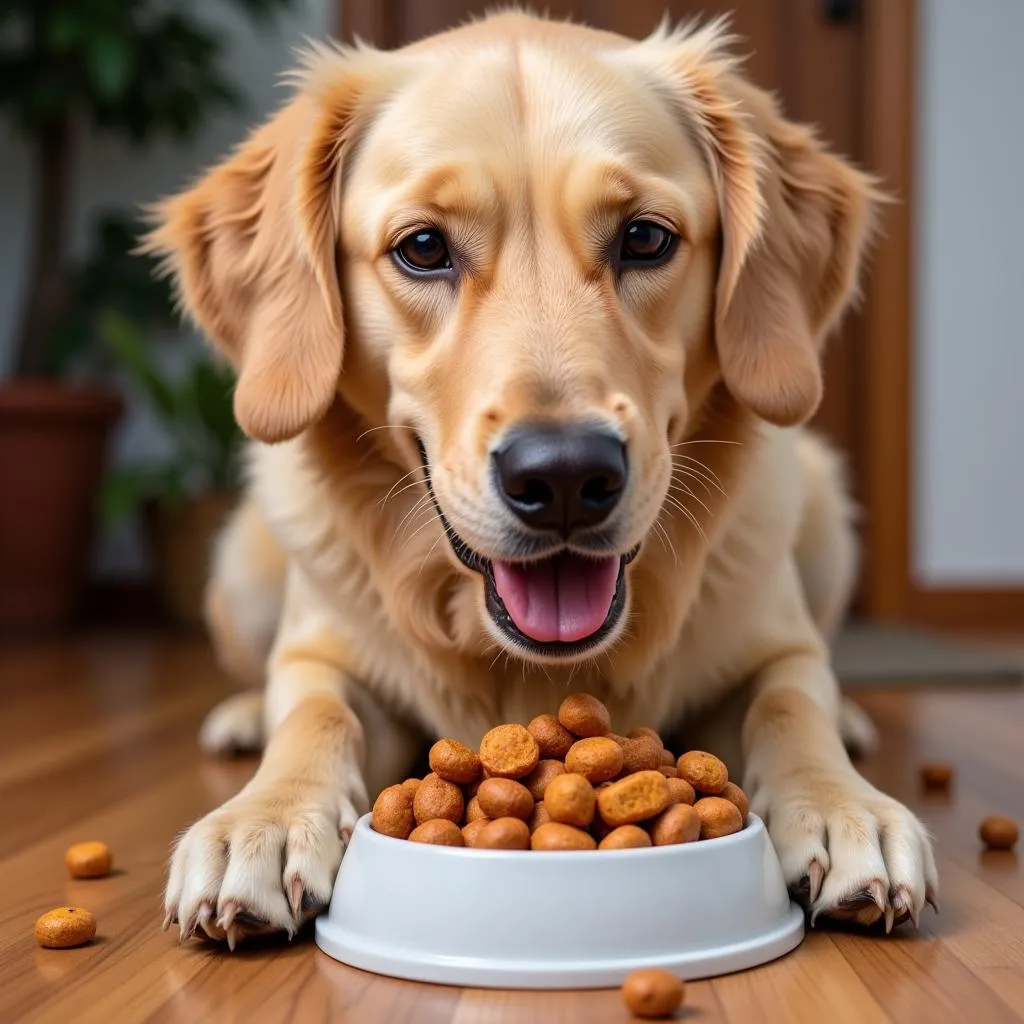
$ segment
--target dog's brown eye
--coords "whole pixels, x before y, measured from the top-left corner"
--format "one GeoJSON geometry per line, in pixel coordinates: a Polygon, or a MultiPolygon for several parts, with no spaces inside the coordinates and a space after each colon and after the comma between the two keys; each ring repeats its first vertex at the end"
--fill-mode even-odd
{"type": "Polygon", "coordinates": [[[628,223],[623,234],[618,264],[623,267],[634,265],[658,263],[670,256],[678,238],[670,230],[655,222],[646,220],[636,220],[628,223]]]}
{"type": "Polygon", "coordinates": [[[435,229],[425,229],[411,233],[400,241],[394,252],[395,257],[404,268],[418,274],[427,274],[450,270],[452,266],[451,258],[443,235],[435,229]]]}

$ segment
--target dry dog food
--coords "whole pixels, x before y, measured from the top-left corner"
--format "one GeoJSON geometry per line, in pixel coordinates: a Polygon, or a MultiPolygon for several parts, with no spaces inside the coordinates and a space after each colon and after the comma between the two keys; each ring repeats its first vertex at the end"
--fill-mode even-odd
{"type": "Polygon", "coordinates": [[[954,773],[951,765],[941,762],[929,762],[922,765],[920,769],[921,780],[925,788],[929,790],[942,791],[948,790],[952,782],[954,773]]]}
{"type": "Polygon", "coordinates": [[[693,808],[701,820],[701,838],[706,839],[720,838],[742,830],[744,821],[736,804],[722,797],[708,796],[696,801],[693,808]]]}
{"type": "Polygon", "coordinates": [[[66,851],[65,862],[71,876],[76,879],[88,879],[104,877],[110,874],[113,861],[111,850],[105,843],[98,841],[90,841],[74,844],[66,851]]]}
{"type": "Polygon", "coordinates": [[[92,912],[76,907],[61,907],[43,914],[35,921],[35,936],[38,943],[45,948],[71,948],[83,945],[92,939],[96,933],[96,920],[92,912]]]}
{"type": "Polygon", "coordinates": [[[413,812],[418,825],[434,819],[445,819],[458,824],[462,819],[465,809],[464,796],[458,786],[441,778],[433,773],[429,773],[424,779],[416,791],[413,802],[413,812]]]}
{"type": "Polygon", "coordinates": [[[577,738],[563,726],[555,715],[549,714],[542,714],[531,721],[527,728],[530,733],[534,738],[538,745],[541,758],[563,760],[577,738]]]}
{"type": "Polygon", "coordinates": [[[709,840],[744,829],[750,807],[741,787],[729,781],[727,765],[708,751],[689,751],[676,758],[653,728],[637,727],[624,736],[613,732],[608,710],[593,694],[572,693],[563,700],[556,714],[539,714],[526,727],[511,723],[496,726],[484,735],[478,752],[453,739],[441,739],[429,750],[430,773],[421,779],[410,779],[381,791],[373,804],[372,828],[386,836],[429,844],[500,850],[537,851],[628,850],[709,840]]]}
{"type": "Polygon", "coordinates": [[[555,759],[541,759],[534,771],[524,778],[523,783],[529,791],[534,800],[542,800],[548,784],[557,776],[566,773],[566,767],[562,761],[555,759]]]}
{"type": "Polygon", "coordinates": [[[408,788],[404,784],[391,786],[381,791],[373,805],[371,821],[373,829],[386,835],[402,839],[408,838],[416,824],[413,808],[414,797],[408,788]]]}
{"type": "Polygon", "coordinates": [[[525,786],[514,780],[496,777],[483,780],[475,798],[483,815],[495,819],[510,817],[527,821],[533,813],[535,803],[534,798],[525,786]]]}
{"type": "Polygon", "coordinates": [[[531,841],[531,834],[528,825],[522,819],[513,817],[501,817],[489,822],[477,833],[475,846],[479,848],[492,849],[524,850],[529,849],[531,841]]]}
{"type": "Polygon", "coordinates": [[[436,818],[425,821],[417,826],[408,837],[410,841],[434,845],[455,846],[462,846],[466,844],[461,830],[457,824],[448,819],[442,818],[436,818]]]}
{"type": "Polygon", "coordinates": [[[614,779],[623,769],[624,759],[622,748],[610,737],[589,737],[575,742],[566,756],[565,765],[568,772],[578,773],[594,784],[614,779]]]}
{"type": "Polygon", "coordinates": [[[650,834],[638,825],[628,824],[613,829],[602,839],[598,845],[601,850],[638,848],[652,846],[652,840],[650,834]]]}
{"type": "Polygon", "coordinates": [[[590,783],[583,775],[567,772],[552,781],[544,795],[544,803],[550,820],[581,828],[587,828],[593,821],[596,801],[594,789],[590,783]]]}
{"type": "Polygon", "coordinates": [[[678,777],[690,783],[696,791],[708,794],[720,794],[729,782],[726,764],[712,754],[702,751],[691,751],[681,755],[677,762],[678,777]]]}
{"type": "Polygon", "coordinates": [[[979,836],[987,847],[994,850],[1007,850],[1012,849],[1019,839],[1019,827],[1013,819],[1000,815],[991,815],[982,821],[979,828],[979,836]]]}
{"type": "Polygon", "coordinates": [[[495,727],[485,734],[480,745],[480,759],[489,776],[516,779],[528,775],[536,768],[540,758],[538,743],[525,727],[513,723],[495,727]]]}
{"type": "Polygon", "coordinates": [[[467,784],[475,782],[481,775],[482,769],[480,757],[468,747],[452,739],[442,739],[433,745],[429,753],[429,764],[432,771],[442,779],[457,784],[467,784]]]}
{"type": "Polygon", "coordinates": [[[670,1018],[682,1004],[685,993],[685,983],[674,974],[662,969],[650,968],[633,971],[625,980],[621,988],[622,996],[630,1012],[637,1017],[646,1018],[670,1018]]]}
{"type": "Polygon", "coordinates": [[[531,846],[532,850],[549,851],[569,851],[594,850],[597,844],[593,836],[586,831],[567,824],[552,821],[539,827],[531,836],[531,846]]]}
{"type": "Polygon", "coordinates": [[[573,735],[582,738],[606,736],[611,730],[610,714],[603,703],[594,696],[584,693],[575,693],[565,697],[558,710],[558,722],[573,735]]]}
{"type": "Polygon", "coordinates": [[[657,817],[650,825],[650,833],[653,845],[658,846],[694,842],[700,839],[702,834],[702,819],[694,807],[688,804],[674,804],[657,817]]]}

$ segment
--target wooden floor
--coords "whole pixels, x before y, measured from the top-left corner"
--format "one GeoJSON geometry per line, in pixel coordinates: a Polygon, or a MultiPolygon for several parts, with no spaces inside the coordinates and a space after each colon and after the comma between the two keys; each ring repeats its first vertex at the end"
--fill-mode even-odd
{"type": "MultiPolygon", "coordinates": [[[[310,939],[229,955],[195,942],[179,947],[174,933],[160,931],[161,893],[166,853],[175,832],[237,790],[253,769],[253,763],[212,763],[199,759],[195,740],[202,714],[226,691],[202,642],[137,637],[97,637],[72,644],[0,651],[0,1022],[266,1021],[411,1022],[600,1024],[630,1019],[616,992],[514,993],[452,989],[398,982],[348,969],[321,954],[310,939]],[[33,921],[40,912],[64,903],[80,905],[96,913],[100,934],[89,947],[63,951],[40,950],[33,940],[33,921]],[[63,865],[63,850],[74,841],[103,838],[114,850],[118,872],[103,881],[69,881],[63,865]]],[[[883,753],[865,767],[870,777],[919,810],[937,836],[941,883],[940,916],[925,911],[919,935],[906,927],[887,939],[816,931],[791,955],[767,967],[689,986],[685,1021],[867,1024],[884,1021],[971,1024],[1024,1020],[1024,872],[1017,854],[981,854],[975,831],[981,816],[998,810],[1024,820],[1024,690],[951,690],[857,693],[884,733],[883,753]],[[917,789],[916,767],[933,756],[956,764],[958,780],[951,798],[924,798],[917,789]]]]}

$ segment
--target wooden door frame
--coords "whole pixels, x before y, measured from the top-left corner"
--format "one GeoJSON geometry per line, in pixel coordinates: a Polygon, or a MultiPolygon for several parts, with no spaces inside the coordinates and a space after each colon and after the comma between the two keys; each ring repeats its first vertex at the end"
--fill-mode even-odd
{"type": "MultiPolygon", "coordinates": [[[[864,89],[862,109],[863,165],[881,178],[883,188],[897,200],[884,210],[882,229],[866,274],[863,310],[863,371],[857,385],[862,413],[858,443],[862,493],[864,555],[861,614],[876,620],[914,622],[938,626],[991,627],[1024,625],[1024,588],[926,587],[916,581],[913,568],[912,532],[915,512],[913,467],[914,335],[914,144],[917,132],[916,82],[917,78],[920,0],[862,0],[859,15],[863,20],[864,89]]],[[[387,45],[395,39],[393,0],[338,0],[338,37],[349,42],[354,36],[387,45]]]]}

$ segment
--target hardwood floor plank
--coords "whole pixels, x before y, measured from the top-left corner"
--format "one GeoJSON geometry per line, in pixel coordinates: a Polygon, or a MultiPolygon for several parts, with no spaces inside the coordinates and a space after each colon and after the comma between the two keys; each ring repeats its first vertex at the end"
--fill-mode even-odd
{"type": "Polygon", "coordinates": [[[808,934],[801,946],[792,953],[776,962],[757,969],[715,979],[712,986],[728,1021],[737,1024],[822,1024],[879,1024],[892,1020],[837,948],[831,935],[820,930],[808,934]]]}

